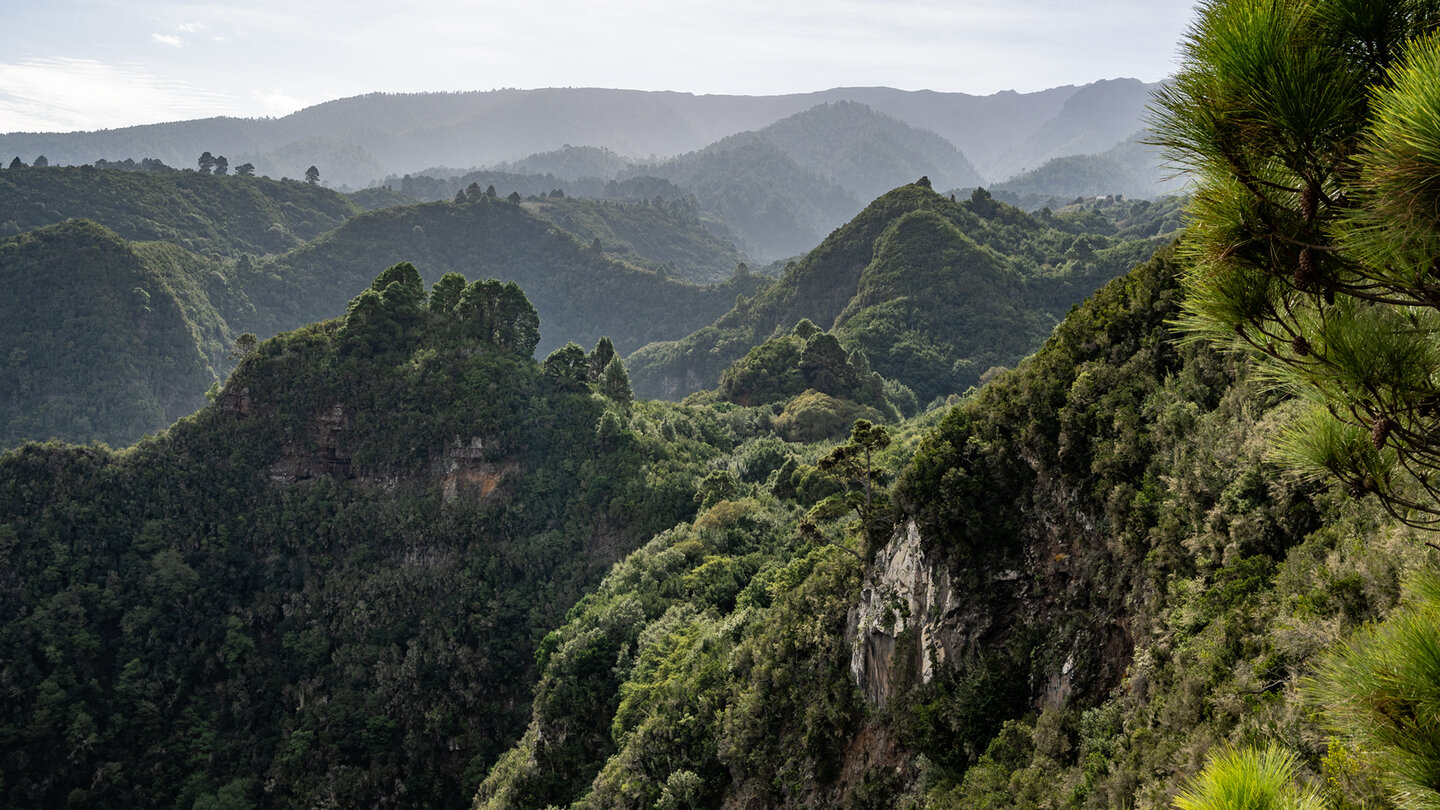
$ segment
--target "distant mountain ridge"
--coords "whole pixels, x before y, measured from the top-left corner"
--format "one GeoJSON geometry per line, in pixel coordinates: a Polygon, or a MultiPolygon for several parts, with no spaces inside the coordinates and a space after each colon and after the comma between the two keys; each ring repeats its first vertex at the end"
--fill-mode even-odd
{"type": "Polygon", "coordinates": [[[777,282],[736,304],[712,324],[678,340],[651,343],[626,358],[634,388],[638,396],[677,399],[715,385],[724,369],[770,337],[790,331],[802,318],[833,332],[847,347],[863,350],[873,371],[911,388],[921,402],[964,391],[994,367],[1012,365],[1035,348],[1072,305],[1155,250],[1159,241],[1131,234],[1112,239],[1102,234],[1104,217],[1032,216],[997,202],[983,189],[958,202],[920,184],[908,184],[880,196],[806,255],[787,265],[777,282]]]}
{"type": "Polygon", "coordinates": [[[78,133],[13,133],[0,135],[0,154],[21,156],[28,161],[43,153],[52,163],[81,164],[103,159],[154,157],[176,166],[189,166],[202,151],[226,155],[234,165],[250,161],[261,174],[299,177],[312,162],[330,184],[366,185],[388,173],[416,172],[431,166],[486,166],[574,144],[603,147],[633,158],[661,158],[698,150],[730,134],[759,129],[820,104],[854,101],[946,139],[967,156],[981,177],[992,182],[1056,156],[1066,143],[1084,143],[1087,151],[1103,151],[1141,128],[1150,85],[1128,78],[1026,93],[1003,92],[988,96],[881,88],[836,88],[819,92],[771,96],[694,95],[689,93],[588,88],[559,88],[450,93],[372,94],[327,102],[275,119],[214,118],[78,133]]]}
{"type": "Polygon", "coordinates": [[[414,260],[428,283],[453,270],[471,278],[487,275],[523,283],[539,311],[541,350],[547,353],[573,339],[591,346],[604,334],[626,353],[652,341],[678,338],[716,319],[741,295],[752,295],[768,281],[763,276],[740,271],[741,257],[732,244],[708,232],[684,201],[627,203],[560,198],[519,202],[481,194],[475,199],[397,206],[366,212],[337,192],[310,184],[167,170],[148,172],[51,166],[0,171],[0,277],[11,291],[0,311],[0,449],[33,438],[126,445],[203,406],[205,389],[226,377],[236,361],[235,341],[248,331],[262,337],[345,312],[350,293],[388,264],[414,260]],[[699,286],[685,276],[722,283],[699,286]]]}

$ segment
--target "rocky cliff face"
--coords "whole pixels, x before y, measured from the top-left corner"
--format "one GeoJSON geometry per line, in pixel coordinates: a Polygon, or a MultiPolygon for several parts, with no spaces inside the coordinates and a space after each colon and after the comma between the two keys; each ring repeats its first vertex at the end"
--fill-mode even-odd
{"type": "Polygon", "coordinates": [[[948,571],[936,567],[926,558],[916,524],[911,520],[900,529],[876,558],[861,594],[860,602],[850,611],[849,619],[853,644],[850,666],[852,676],[873,704],[883,706],[891,694],[891,675],[898,655],[912,655],[917,659],[912,662],[924,683],[931,683],[937,666],[945,665],[955,653],[954,643],[962,636],[960,628],[962,606],[955,604],[948,571]],[[897,650],[897,638],[910,630],[917,643],[913,648],[897,650]]]}
{"type": "Polygon", "coordinates": [[[488,498],[493,494],[505,476],[519,471],[521,467],[518,462],[510,461],[491,462],[486,460],[485,439],[477,436],[464,439],[457,437],[437,463],[437,473],[440,479],[442,495],[446,503],[453,503],[463,495],[472,496],[480,500],[488,498]]]}
{"type": "Polygon", "coordinates": [[[1078,499],[1041,467],[1034,485],[1036,506],[1022,526],[1020,542],[1009,549],[946,557],[943,550],[957,539],[926,538],[914,518],[900,524],[870,566],[859,600],[849,613],[852,678],[872,703],[884,707],[902,681],[925,687],[940,676],[963,672],[981,656],[1006,647],[1023,650],[1030,669],[1014,671],[1013,677],[1027,680],[1033,708],[1063,708],[1075,696],[1101,697],[1119,683],[1132,655],[1133,642],[1125,618],[1124,594],[1128,583],[1103,579],[1117,575],[1111,551],[1078,499]]]}

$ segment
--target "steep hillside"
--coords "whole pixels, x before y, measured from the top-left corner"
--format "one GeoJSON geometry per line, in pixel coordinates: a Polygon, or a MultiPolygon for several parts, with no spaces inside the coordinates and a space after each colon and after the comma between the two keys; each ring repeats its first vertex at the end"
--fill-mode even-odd
{"type": "Polygon", "coordinates": [[[593,244],[597,239],[604,255],[618,261],[669,274],[697,283],[716,283],[730,279],[745,259],[732,242],[716,235],[710,228],[723,229],[701,220],[694,205],[684,200],[628,202],[563,197],[523,202],[524,207],[549,221],[584,244],[593,244]]]}
{"type": "Polygon", "coordinates": [[[1141,241],[1113,241],[1097,234],[1077,236],[991,200],[983,191],[958,204],[920,185],[909,185],[882,196],[811,252],[787,268],[778,282],[755,297],[738,303],[715,323],[679,341],[649,346],[629,358],[633,382],[640,395],[677,398],[715,384],[724,368],[777,331],[787,331],[804,317],[835,334],[851,349],[863,349],[876,372],[912,388],[922,401],[966,390],[993,366],[1011,365],[1037,346],[1072,304],[1155,248],[1141,241]]]}
{"type": "Polygon", "coordinates": [[[76,220],[0,240],[0,280],[10,292],[0,304],[0,345],[5,347],[0,367],[0,447],[11,447],[26,439],[59,438],[70,441],[127,444],[190,413],[204,403],[203,392],[216,381],[229,331],[211,304],[209,294],[225,286],[225,279],[187,272],[164,248],[131,246],[113,232],[88,221],[76,220]]]}
{"type": "Polygon", "coordinates": [[[834,181],[802,165],[777,144],[760,133],[746,132],[723,139],[703,149],[665,162],[631,170],[636,174],[654,175],[668,180],[695,197],[702,207],[730,226],[741,237],[741,250],[765,261],[795,255],[813,247],[817,239],[860,207],[859,199],[834,181]]]}
{"type": "MultiPolygon", "coordinates": [[[[850,445],[880,448],[865,464],[900,473],[890,492],[839,510],[816,484],[841,448],[810,465],[792,459],[767,479],[749,478],[691,522],[664,533],[625,560],[540,648],[541,671],[527,733],[497,763],[476,794],[476,808],[664,806],[1165,808],[1211,748],[1234,743],[1282,745],[1300,754],[1311,777],[1324,776],[1339,807],[1380,801],[1341,739],[1328,738],[1296,696],[1296,686],[1323,645],[1396,604],[1398,572],[1423,556],[1423,545],[1384,524],[1375,505],[1349,502],[1277,473],[1257,436],[1283,417],[1288,404],[1264,393],[1244,367],[1196,344],[1178,345],[1168,325],[1178,311],[1177,265],[1166,253],[1116,280],[1074,311],[1036,355],[953,408],[901,432],[888,446],[856,431],[850,445]]],[[[853,505],[860,481],[840,475],[853,505]]]]}
{"type": "Polygon", "coordinates": [[[606,334],[623,353],[647,343],[681,336],[722,314],[738,295],[751,295],[766,282],[758,277],[736,278],[719,285],[701,286],[607,258],[602,248],[599,252],[512,201],[483,196],[464,203],[432,203],[365,213],[296,250],[257,266],[239,279],[255,306],[253,315],[236,319],[237,328],[265,335],[296,327],[312,319],[342,314],[350,291],[361,285],[381,266],[411,260],[431,283],[447,272],[488,276],[521,284],[540,313],[542,335],[539,348],[542,355],[572,340],[589,346],[606,334]]]}
{"type": "Polygon", "coordinates": [[[219,176],[191,171],[136,172],[78,167],[53,166],[42,168],[29,167],[0,172],[0,237],[74,218],[91,219],[132,241],[166,241],[194,252],[234,257],[243,252],[258,255],[286,251],[337,226],[360,210],[343,196],[322,187],[301,182],[281,182],[257,177],[219,176]]]}
{"type": "Polygon", "coordinates": [[[730,136],[699,151],[669,160],[631,161],[604,149],[571,146],[444,181],[442,169],[426,170],[426,178],[401,178],[401,190],[422,199],[449,199],[451,187],[462,187],[468,177],[482,188],[492,185],[503,195],[507,189],[543,196],[560,188],[570,197],[694,199],[708,220],[737,235],[747,253],[765,260],[788,257],[809,248],[856,211],[859,201],[870,199],[913,177],[928,175],[943,188],[964,186],[967,190],[980,184],[980,176],[954,146],[933,132],[918,130],[858,103],[841,101],[817,106],[781,120],[762,129],[730,136]]]}
{"type": "Polygon", "coordinates": [[[1130,78],[1098,81],[1080,88],[1066,100],[1060,111],[1024,140],[1016,141],[998,165],[994,176],[998,179],[1036,167],[1051,159],[1067,155],[1081,155],[1105,152],[1133,135],[1147,118],[1154,87],[1130,78]]]}
{"type": "Polygon", "coordinates": [[[1158,195],[1179,193],[1184,189],[1185,180],[1164,167],[1158,150],[1143,141],[1152,135],[1146,130],[1132,135],[1123,142],[1106,151],[1096,154],[1075,154],[1054,158],[1035,169],[1014,176],[991,187],[991,192],[1069,200],[1078,197],[1119,194],[1130,198],[1153,198],[1158,195]]]}
{"type": "Polygon", "coordinates": [[[716,456],[744,437],[745,424],[670,406],[632,406],[594,394],[585,380],[547,372],[531,357],[537,337],[535,312],[514,285],[449,277],[428,296],[412,266],[389,269],[355,300],[346,317],[266,340],[248,353],[212,406],[124,452],[46,444],[0,454],[0,607],[9,618],[0,629],[4,687],[0,694],[0,805],[21,806],[458,806],[524,726],[537,643],[612,561],[695,511],[694,484],[716,456]]]}
{"type": "Polygon", "coordinates": [[[951,143],[932,132],[914,128],[893,117],[881,114],[858,102],[841,101],[817,106],[779,121],[758,131],[804,168],[829,179],[863,201],[874,198],[915,177],[928,176],[937,187],[970,189],[981,185],[983,180],[963,154],[951,143]]]}

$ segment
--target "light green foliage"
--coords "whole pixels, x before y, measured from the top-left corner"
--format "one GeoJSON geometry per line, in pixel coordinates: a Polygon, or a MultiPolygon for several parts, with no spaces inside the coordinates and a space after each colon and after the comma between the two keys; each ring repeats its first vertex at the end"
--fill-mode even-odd
{"type": "Polygon", "coordinates": [[[841,437],[856,420],[862,418],[877,422],[885,421],[883,416],[876,411],[848,400],[838,399],[827,394],[812,390],[807,390],[789,402],[782,413],[775,418],[775,428],[787,441],[802,442],[813,442],[841,437]]]}
{"type": "Polygon", "coordinates": [[[704,776],[706,795],[716,796],[723,783],[717,750],[718,722],[730,679],[728,662],[742,614],[724,619],[754,586],[751,578],[776,554],[784,554],[792,520],[777,504],[744,499],[716,501],[692,523],[662,534],[614,568],[596,593],[572,609],[568,623],[541,644],[542,677],[537,688],[530,734],[504,758],[480,789],[478,807],[582,803],[593,807],[646,806],[660,800],[672,772],[684,769],[704,776]]]}
{"type": "MultiPolygon", "coordinates": [[[[718,394],[721,399],[743,405],[787,404],[806,391],[813,391],[870,408],[892,418],[898,414],[887,397],[887,381],[869,368],[867,357],[860,351],[847,354],[835,336],[821,331],[807,320],[802,320],[792,333],[775,337],[752,349],[721,373],[718,394]]],[[[903,390],[891,384],[888,388],[905,401],[903,390]]],[[[913,391],[908,402],[913,405],[913,391]]]]}
{"type": "MultiPolygon", "coordinates": [[[[696,488],[701,511],[694,521],[662,534],[617,565],[595,593],[575,607],[567,623],[541,644],[542,675],[529,733],[494,768],[477,797],[477,807],[601,807],[712,806],[737,793],[771,806],[794,801],[813,786],[833,783],[840,750],[862,716],[859,697],[847,674],[844,626],[861,565],[857,559],[834,548],[809,548],[797,526],[798,506],[754,491],[749,483],[781,474],[794,452],[773,437],[760,436],[738,446],[730,460],[741,476],[722,468],[708,473],[696,488]]],[[[876,465],[899,463],[887,453],[873,457],[876,465]]]]}
{"type": "Polygon", "coordinates": [[[1428,522],[1438,516],[1430,473],[1440,460],[1440,445],[1434,443],[1437,309],[1428,277],[1440,252],[1434,219],[1428,213],[1436,199],[1433,178],[1440,167],[1440,123],[1434,115],[1440,54],[1434,39],[1440,18],[1434,3],[1337,1],[1306,3],[1231,0],[1207,5],[1184,47],[1185,64],[1173,84],[1159,95],[1158,138],[1178,164],[1195,172],[1200,182],[1191,211],[1197,223],[1184,241],[1195,266],[1187,278],[1187,324],[1195,334],[1247,345],[1263,357],[1274,380],[1313,402],[1310,416],[1280,445],[1290,462],[1317,475],[1336,476],[1357,494],[1373,492],[1407,521],[1428,522]]]}
{"type": "Polygon", "coordinates": [[[1440,607],[1440,573],[1428,566],[1411,579],[1403,605],[1380,623],[1363,628],[1324,657],[1308,687],[1309,698],[1357,753],[1364,765],[1387,783],[1400,808],[1440,808],[1440,757],[1435,728],[1440,699],[1440,607]]]}
{"type": "Polygon", "coordinates": [[[885,473],[879,462],[879,455],[891,444],[891,436],[885,427],[862,419],[855,422],[848,442],[838,446],[817,462],[817,469],[837,475],[845,484],[849,491],[844,502],[858,514],[860,533],[867,541],[867,550],[882,541],[888,529],[888,495],[882,488],[885,473]],[[880,502],[875,502],[878,494],[880,502]]]}
{"type": "Polygon", "coordinates": [[[1297,760],[1294,754],[1271,748],[1261,750],[1249,749],[1227,750],[1212,754],[1204,769],[1175,800],[1174,805],[1179,810],[1320,810],[1325,806],[1317,794],[1303,789],[1296,785],[1297,760]]]}
{"type": "Polygon", "coordinates": [[[894,493],[898,507],[918,521],[929,553],[946,556],[955,587],[975,588],[960,599],[1023,616],[1004,625],[1009,635],[923,686],[896,676],[888,709],[907,749],[924,757],[918,792],[941,806],[1166,807],[1185,778],[1204,764],[1197,752],[1222,744],[1288,747],[1310,767],[1325,750],[1322,731],[1294,695],[1308,660],[1341,633],[1394,604],[1396,572],[1416,556],[1412,540],[1393,534],[1369,507],[1360,509],[1283,474],[1268,460],[1265,436],[1285,421],[1292,406],[1269,397],[1241,364],[1198,345],[1175,345],[1167,324],[1179,305],[1178,267],[1163,253],[1078,308],[1040,352],[956,407],[921,442],[894,493]],[[1035,717],[1031,692],[1068,668],[1071,692],[1066,704],[1035,717]],[[986,573],[1026,564],[1045,601],[1013,596],[986,573]],[[1091,655],[1115,640],[1105,616],[1127,616],[1131,655],[1091,655]],[[1071,537],[1073,546],[1035,545],[1035,538],[1071,537]]]}

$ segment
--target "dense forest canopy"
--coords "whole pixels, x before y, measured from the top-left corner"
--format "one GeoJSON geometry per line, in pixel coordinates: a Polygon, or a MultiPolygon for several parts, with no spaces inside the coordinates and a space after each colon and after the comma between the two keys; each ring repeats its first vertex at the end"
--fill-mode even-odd
{"type": "Polygon", "coordinates": [[[874,89],[733,106],[746,127],[708,136],[710,98],[605,91],[610,107],[570,123],[574,132],[618,131],[625,116],[656,115],[651,139],[700,138],[664,158],[562,139],[565,106],[585,91],[369,97],[303,110],[242,150],[207,141],[194,171],[148,161],[72,167],[61,150],[0,172],[0,277],[13,292],[0,316],[0,674],[0,805],[22,807],[790,807],[1185,808],[1238,806],[1408,808],[1440,803],[1436,740],[1440,556],[1436,541],[1435,182],[1440,173],[1440,6],[1426,0],[1210,0],[1183,45],[1181,72],[1155,96],[1154,140],[1133,138],[1127,112],[1152,89],[1126,80],[979,102],[874,89]],[[497,113],[467,136],[495,134],[501,107],[538,113],[551,129],[507,134],[535,148],[475,170],[430,169],[354,195],[330,191],[324,154],[398,152],[395,132],[306,144],[311,124],[359,121],[367,108],[428,113],[434,141],[457,126],[455,101],[497,113]],[[1142,176],[1158,146],[1197,180],[1193,198],[1134,199],[1089,184],[1142,176]],[[1024,118],[1026,136],[1010,154],[954,146],[985,127],[983,108],[1024,118]],[[258,156],[291,148],[311,182],[257,177],[258,156]],[[977,178],[1023,158],[1011,182],[987,192],[977,178]]]}

